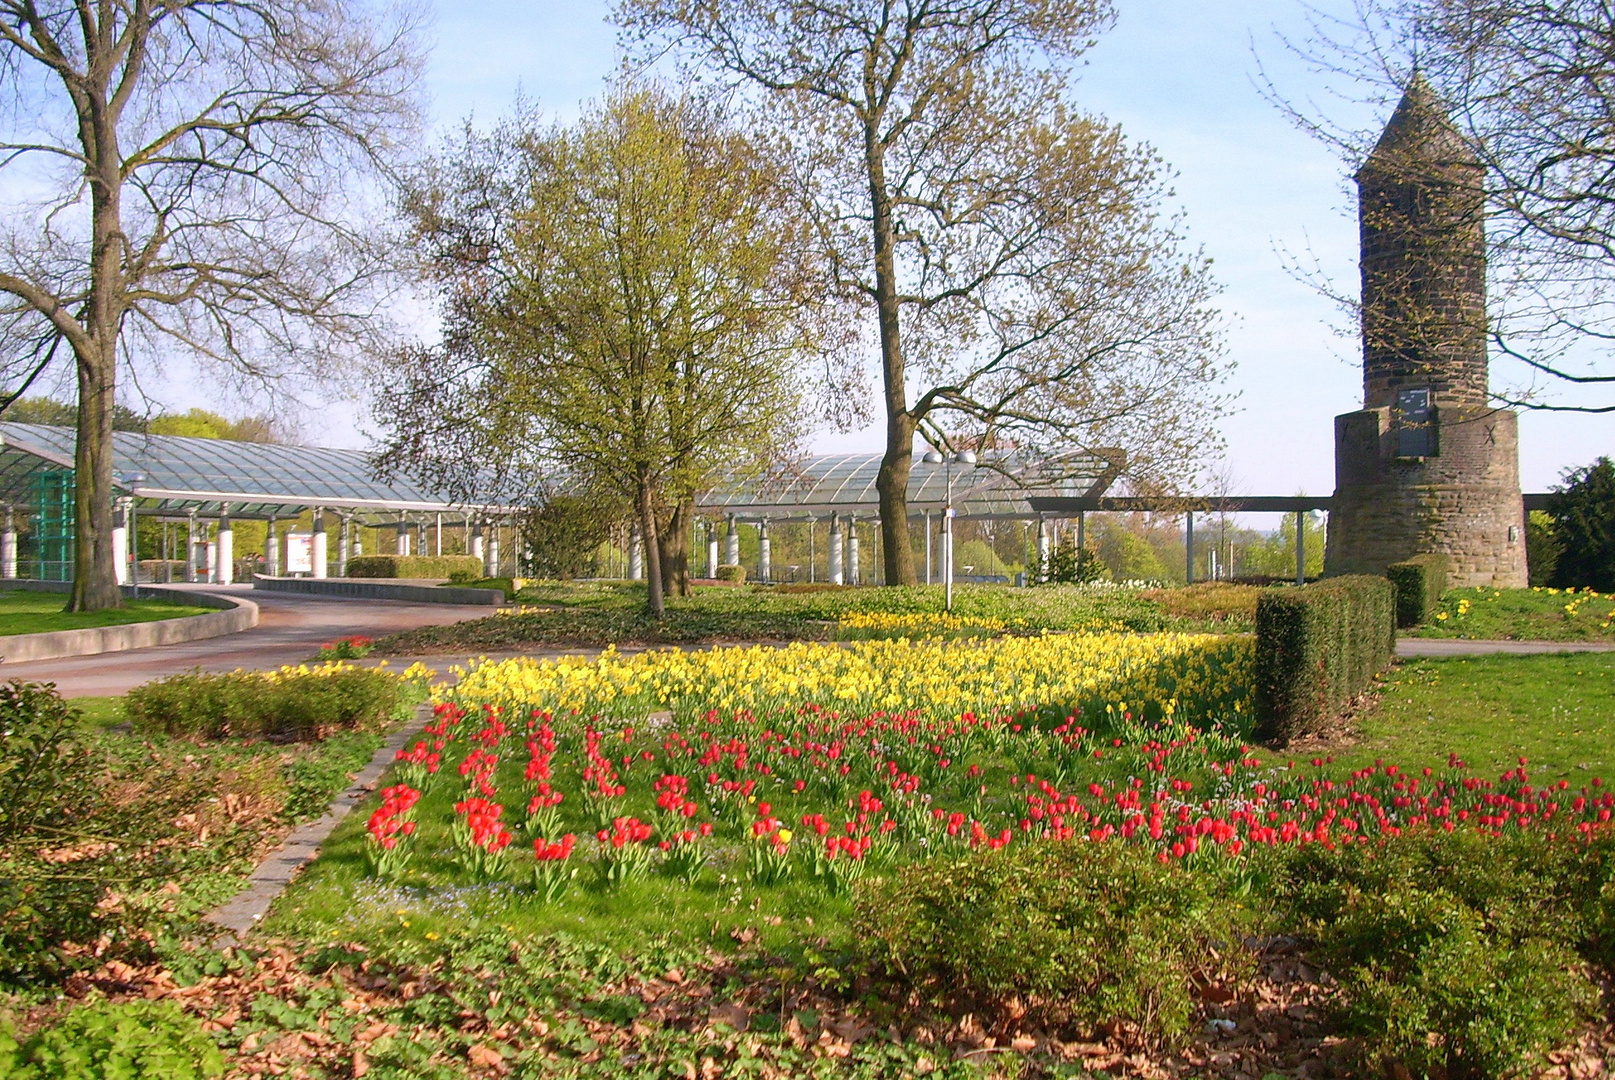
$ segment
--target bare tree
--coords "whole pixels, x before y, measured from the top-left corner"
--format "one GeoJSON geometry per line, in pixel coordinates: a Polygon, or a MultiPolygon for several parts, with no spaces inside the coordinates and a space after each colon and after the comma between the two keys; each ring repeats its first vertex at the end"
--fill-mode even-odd
{"type": "MultiPolygon", "coordinates": [[[[1333,82],[1343,98],[1382,107],[1395,102],[1417,81],[1428,88],[1483,173],[1489,310],[1482,330],[1494,355],[1514,361],[1522,377],[1492,394],[1502,405],[1550,411],[1610,413],[1615,405],[1599,388],[1615,388],[1610,356],[1615,334],[1615,10],[1601,0],[1358,0],[1347,18],[1312,10],[1308,37],[1285,44],[1333,82]]],[[[1304,128],[1334,147],[1354,167],[1369,158],[1380,131],[1341,123],[1314,106],[1297,104],[1269,83],[1269,96],[1304,128]]],[[[1337,296],[1349,308],[1357,298],[1337,296]]],[[[1334,295],[1324,279],[1313,280],[1334,295]]]]}
{"type": "Polygon", "coordinates": [[[1104,0],[618,0],[617,16],[634,47],[652,56],[669,43],[756,92],[794,144],[800,186],[811,207],[834,292],[870,312],[878,343],[887,446],[877,480],[886,582],[916,581],[905,500],[915,434],[950,450],[958,442],[1026,450],[1123,447],[1140,479],[1168,488],[1218,409],[1206,387],[1220,377],[1217,316],[1208,303],[1214,291],[1204,259],[1184,251],[1178,224],[1155,209],[1167,192],[1156,155],[1124,139],[1116,127],[1070,108],[1064,69],[1111,20],[1104,0]]]}
{"type": "Polygon", "coordinates": [[[11,199],[0,227],[0,309],[7,367],[26,384],[66,344],[75,362],[78,386],[74,611],[118,605],[111,545],[111,420],[119,367],[155,360],[160,351],[183,351],[265,384],[290,375],[329,372],[372,335],[389,253],[365,222],[383,217],[377,196],[364,182],[386,168],[414,125],[419,56],[411,12],[341,0],[0,0],[0,63],[13,95],[0,132],[0,162],[11,199]]]}

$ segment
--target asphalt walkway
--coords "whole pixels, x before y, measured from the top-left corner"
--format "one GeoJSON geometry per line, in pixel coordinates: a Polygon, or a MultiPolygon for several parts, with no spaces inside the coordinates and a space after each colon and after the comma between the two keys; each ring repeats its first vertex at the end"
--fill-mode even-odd
{"type": "Polygon", "coordinates": [[[177,586],[188,590],[235,595],[251,600],[260,607],[259,625],[247,631],[205,640],[120,652],[0,665],[0,678],[55,682],[63,696],[115,696],[155,678],[200,668],[205,671],[262,670],[312,659],[321,643],[354,634],[378,637],[427,625],[443,624],[485,617],[495,612],[493,607],[332,598],[261,592],[246,585],[224,586],[177,586]]]}

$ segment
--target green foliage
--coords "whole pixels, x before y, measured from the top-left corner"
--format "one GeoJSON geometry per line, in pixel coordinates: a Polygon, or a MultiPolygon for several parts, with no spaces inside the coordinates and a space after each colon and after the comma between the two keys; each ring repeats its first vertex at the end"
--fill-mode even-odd
{"type": "Polygon", "coordinates": [[[612,528],[622,520],[626,508],[607,499],[559,495],[551,498],[540,508],[525,515],[523,534],[526,554],[524,568],[529,575],[562,580],[595,575],[599,572],[598,550],[608,539],[612,528]]]}
{"type": "Polygon", "coordinates": [[[1084,547],[1079,550],[1071,539],[1064,539],[1050,552],[1049,563],[1042,576],[1051,584],[1088,584],[1104,579],[1107,575],[1107,569],[1097,550],[1092,547],[1084,547]]]}
{"type": "Polygon", "coordinates": [[[746,571],[744,566],[736,564],[723,564],[716,567],[716,580],[738,584],[744,582],[746,578],[746,571]]]}
{"type": "Polygon", "coordinates": [[[172,1002],[137,1000],[119,1003],[92,1002],[73,1009],[57,1023],[19,1042],[0,1029],[0,1075],[17,1080],[197,1080],[224,1075],[224,1057],[202,1029],[200,1022],[172,1002]]]}
{"type": "Polygon", "coordinates": [[[1566,473],[1563,485],[1552,499],[1548,512],[1554,520],[1553,532],[1562,549],[1554,569],[1553,584],[1562,587],[1589,587],[1602,591],[1615,591],[1615,464],[1607,457],[1600,457],[1594,464],[1566,473]]]}
{"type": "Polygon", "coordinates": [[[1412,627],[1422,624],[1433,616],[1446,589],[1451,561],[1445,554],[1424,554],[1388,566],[1386,575],[1395,589],[1397,627],[1412,627]]]}
{"type": "Polygon", "coordinates": [[[1388,580],[1365,575],[1349,575],[1299,587],[1269,589],[1259,598],[1256,611],[1255,695],[1259,738],[1284,742],[1317,729],[1368,688],[1372,678],[1390,664],[1395,638],[1395,594],[1388,580]]]}
{"type": "Polygon", "coordinates": [[[380,555],[355,556],[347,562],[348,577],[367,578],[441,579],[455,580],[457,575],[470,575],[474,578],[481,578],[485,572],[482,560],[470,555],[426,556],[380,555]]]}
{"type": "Polygon", "coordinates": [[[1099,551],[1100,558],[1113,580],[1124,582],[1170,582],[1172,575],[1153,546],[1148,541],[1127,529],[1118,527],[1102,530],[1099,551]]]}
{"type": "Polygon", "coordinates": [[[137,730],[206,738],[245,737],[316,739],[339,729],[377,730],[412,703],[414,692],[411,685],[384,671],[349,666],[323,674],[319,670],[276,672],[191,673],[155,680],[129,692],[125,711],[137,730]]]}
{"type": "Polygon", "coordinates": [[[1527,561],[1530,586],[1546,586],[1552,584],[1563,547],[1555,531],[1553,516],[1542,510],[1532,510],[1527,514],[1526,531],[1527,561]]]}
{"type": "Polygon", "coordinates": [[[63,829],[83,820],[92,807],[94,784],[100,765],[78,737],[78,713],[57,695],[53,685],[12,681],[0,686],[0,849],[17,842],[43,824],[63,829]]]}
{"type": "Polygon", "coordinates": [[[987,542],[979,539],[971,539],[958,544],[955,553],[955,564],[957,573],[975,576],[990,576],[1007,577],[1010,569],[987,542]]]}
{"type": "Polygon", "coordinates": [[[1584,849],[1528,834],[1491,839],[1468,829],[1451,834],[1430,829],[1366,850],[1359,844],[1329,850],[1315,844],[1291,853],[1281,891],[1281,915],[1316,943],[1318,955],[1342,980],[1345,996],[1339,1018],[1346,1032],[1363,1037],[1367,1054],[1381,1062],[1400,1062],[1416,1076],[1501,1077],[1521,1072],[1547,1050],[1563,1043],[1596,1003],[1596,990],[1582,972],[1574,948],[1589,941],[1584,895],[1597,892],[1601,877],[1577,866],[1588,862],[1584,849]]]}
{"type": "Polygon", "coordinates": [[[859,889],[856,935],[868,959],[939,1003],[1001,1011],[1015,998],[1053,1022],[1089,1030],[1119,1021],[1135,1025],[1145,1037],[1172,1041],[1186,1033],[1193,1011],[1193,981],[1217,982],[1246,973],[1250,958],[1225,943],[1240,940],[1245,911],[1220,894],[1215,876],[1160,862],[1148,851],[1116,844],[1049,843],[910,864],[890,880],[859,889]]]}

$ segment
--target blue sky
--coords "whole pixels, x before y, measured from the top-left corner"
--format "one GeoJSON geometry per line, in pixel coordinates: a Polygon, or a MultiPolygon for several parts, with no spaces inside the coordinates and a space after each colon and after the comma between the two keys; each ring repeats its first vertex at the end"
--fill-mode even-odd
{"type": "MultiPolygon", "coordinates": [[[[1212,256],[1223,293],[1239,411],[1224,423],[1231,491],[1251,494],[1326,493],[1333,488],[1333,416],[1359,406],[1361,387],[1354,336],[1340,334],[1345,316],[1286,271],[1281,249],[1312,253],[1327,272],[1354,289],[1356,223],[1343,178],[1347,169],[1327,148],[1293,128],[1255,86],[1258,56],[1286,96],[1324,99],[1328,90],[1284,50],[1276,35],[1304,33],[1299,0],[1117,0],[1119,20],[1092,52],[1075,92],[1081,106],[1120,122],[1131,137],[1152,143],[1177,172],[1176,193],[1192,238],[1212,256]]],[[[597,94],[616,65],[615,35],[603,0],[464,0],[437,5],[428,81],[434,122],[441,130],[472,116],[485,123],[509,110],[518,90],[554,116],[571,117],[581,102],[597,94]]],[[[1522,479],[1527,490],[1544,490],[1566,468],[1610,451],[1611,419],[1538,414],[1522,417],[1522,479]]],[[[351,404],[315,408],[302,425],[309,442],[344,445],[361,442],[351,404]]],[[[821,449],[879,449],[879,432],[817,436],[821,449]]],[[[1337,118],[1367,123],[1370,114],[1331,104],[1337,118]]]]}

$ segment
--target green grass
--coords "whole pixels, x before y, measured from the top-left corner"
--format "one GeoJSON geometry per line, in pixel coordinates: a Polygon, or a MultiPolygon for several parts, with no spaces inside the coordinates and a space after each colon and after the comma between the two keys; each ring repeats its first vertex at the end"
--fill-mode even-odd
{"type": "Polygon", "coordinates": [[[1586,590],[1572,591],[1544,588],[1502,590],[1475,586],[1447,592],[1433,618],[1423,627],[1402,631],[1405,636],[1481,640],[1601,641],[1615,644],[1615,597],[1586,590]]]}
{"type": "Polygon", "coordinates": [[[150,599],[127,600],[121,608],[91,613],[69,613],[62,610],[67,600],[63,594],[0,590],[0,636],[37,633],[132,624],[208,613],[214,609],[150,599]]]}
{"type": "MultiPolygon", "coordinates": [[[[940,586],[869,588],[765,586],[698,587],[692,596],[669,598],[665,618],[653,621],[644,611],[644,587],[638,583],[534,583],[512,598],[516,613],[405,632],[377,641],[377,652],[399,654],[469,651],[509,651],[528,646],[634,643],[647,645],[830,639],[837,637],[835,623],[843,614],[873,612],[907,614],[943,611],[945,594],[940,586]]],[[[1251,630],[1249,597],[1224,588],[1224,595],[1182,590],[1196,602],[1186,606],[1163,602],[1164,592],[1115,587],[1053,586],[1023,589],[986,585],[960,585],[954,591],[954,615],[1000,620],[1013,632],[1124,630],[1138,632],[1169,630],[1226,632],[1251,630]]]]}
{"type": "Polygon", "coordinates": [[[1495,774],[1514,767],[1522,756],[1529,759],[1533,777],[1570,780],[1577,788],[1593,776],[1615,781],[1615,654],[1582,653],[1521,656],[1496,655],[1464,658],[1421,659],[1401,664],[1384,681],[1382,701],[1360,720],[1358,741],[1336,756],[1342,767],[1362,767],[1379,759],[1408,768],[1442,765],[1453,752],[1481,772],[1495,774]]]}

